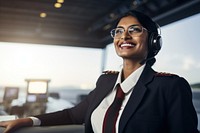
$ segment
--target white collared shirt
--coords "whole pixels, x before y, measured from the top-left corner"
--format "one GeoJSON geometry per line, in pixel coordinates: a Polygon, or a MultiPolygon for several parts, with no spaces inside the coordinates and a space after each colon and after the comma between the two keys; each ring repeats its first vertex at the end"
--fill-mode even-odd
{"type": "MultiPolygon", "coordinates": [[[[145,65],[143,65],[135,71],[126,79],[121,83],[121,81],[122,69],[119,74],[112,92],[106,97],[103,100],[99,105],[93,112],[91,116],[91,120],[92,126],[94,133],[102,133],[102,128],[104,116],[108,108],[114,100],[115,95],[116,93],[116,89],[114,89],[118,83],[119,83],[123,91],[124,92],[126,93],[125,98],[122,104],[116,124],[116,133],[118,133],[119,121],[125,106],[127,106],[126,105],[133,90],[135,85],[137,82],[141,74],[144,69],[145,65]]],[[[42,123],[41,122],[38,118],[34,117],[28,117],[31,118],[33,121],[33,126],[38,126],[42,123]]]]}
{"type": "Polygon", "coordinates": [[[114,100],[114,99],[116,92],[115,86],[119,83],[123,91],[124,92],[126,93],[125,98],[122,104],[121,108],[119,112],[119,115],[117,119],[116,126],[116,133],[118,133],[119,121],[123,111],[125,107],[136,84],[141,74],[144,69],[145,65],[143,65],[135,71],[126,79],[123,82],[121,81],[122,69],[119,74],[116,82],[112,92],[106,96],[96,109],[93,112],[91,116],[91,120],[92,126],[94,133],[102,133],[102,129],[104,117],[106,112],[108,108],[112,103],[114,100]]]}

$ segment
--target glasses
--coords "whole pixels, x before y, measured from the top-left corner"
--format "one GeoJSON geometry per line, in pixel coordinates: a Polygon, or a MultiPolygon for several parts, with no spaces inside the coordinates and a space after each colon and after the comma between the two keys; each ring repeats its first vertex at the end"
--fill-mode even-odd
{"type": "MultiPolygon", "coordinates": [[[[148,31],[148,30],[140,25],[133,25],[129,27],[128,30],[129,35],[133,37],[137,37],[141,35],[142,35],[142,34],[144,30],[148,31]]],[[[111,29],[111,33],[110,31],[112,37],[116,39],[117,39],[121,38],[125,31],[125,29],[120,27],[119,27],[117,28],[116,28],[112,30],[111,29]]]]}

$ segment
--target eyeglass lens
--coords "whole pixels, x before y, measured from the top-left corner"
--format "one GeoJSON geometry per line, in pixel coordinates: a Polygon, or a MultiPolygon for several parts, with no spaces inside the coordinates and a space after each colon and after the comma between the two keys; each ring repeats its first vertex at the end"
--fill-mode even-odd
{"type": "MultiPolygon", "coordinates": [[[[141,35],[143,31],[143,27],[139,25],[132,25],[134,26],[130,26],[128,29],[129,36],[130,35],[134,37],[140,36],[141,35]]],[[[123,34],[125,31],[125,29],[123,28],[115,28],[117,29],[113,29],[111,32],[111,36],[114,38],[120,38],[123,34]]]]}

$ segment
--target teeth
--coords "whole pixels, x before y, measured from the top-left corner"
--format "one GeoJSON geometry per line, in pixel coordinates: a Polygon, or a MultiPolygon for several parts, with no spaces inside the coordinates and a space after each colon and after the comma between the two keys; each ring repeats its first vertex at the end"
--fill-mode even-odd
{"type": "Polygon", "coordinates": [[[121,47],[134,47],[134,45],[132,44],[127,44],[129,43],[125,44],[122,44],[121,47]]]}

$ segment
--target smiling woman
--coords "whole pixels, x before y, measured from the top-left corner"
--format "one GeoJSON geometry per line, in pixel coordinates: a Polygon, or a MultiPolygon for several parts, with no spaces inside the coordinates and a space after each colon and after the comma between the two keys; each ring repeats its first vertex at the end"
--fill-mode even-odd
{"type": "MultiPolygon", "coordinates": [[[[162,31],[162,35],[163,41],[164,43],[160,52],[156,59],[157,59],[157,61],[153,67],[157,70],[159,71],[170,72],[178,74],[184,77],[189,81],[190,85],[196,84],[200,84],[199,74],[200,76],[200,53],[199,55],[200,47],[199,43],[200,41],[199,35],[200,27],[199,23],[200,21],[200,14],[196,14],[198,15],[195,15],[177,22],[161,27],[162,31]]],[[[114,54],[112,53],[115,53],[114,49],[113,44],[111,44],[107,46],[107,48],[108,54],[106,62],[106,69],[119,70],[121,69],[122,64],[120,59],[114,54]],[[115,63],[110,63],[110,62],[114,62],[115,63]]],[[[200,91],[200,87],[193,89],[192,87],[194,96],[193,100],[198,117],[198,128],[200,131],[200,113],[199,108],[200,108],[199,104],[197,104],[196,100],[200,101],[200,97],[195,97],[194,93],[196,93],[196,91],[200,91]]]]}
{"type": "MultiPolygon", "coordinates": [[[[161,47],[161,36],[160,36],[157,24],[148,16],[135,10],[130,10],[120,17],[116,26],[124,29],[119,31],[120,38],[116,38],[115,35],[113,41],[117,55],[123,59],[123,68],[118,72],[109,71],[101,74],[96,83],[96,87],[79,103],[72,108],[68,108],[63,110],[45,114],[37,115],[33,117],[19,119],[11,121],[0,122],[0,126],[6,127],[5,132],[10,132],[25,126],[50,126],[57,125],[80,124],[85,126],[85,133],[118,133],[128,133],[132,132],[141,133],[188,133],[198,133],[197,126],[197,117],[195,109],[192,102],[192,96],[191,89],[187,81],[182,77],[175,74],[167,74],[153,69],[152,67],[155,62],[155,58],[161,47]],[[131,32],[134,28],[129,29],[134,25],[140,25],[146,29],[145,31],[136,28],[135,33],[142,33],[138,36],[135,36],[135,34],[131,32]]],[[[87,78],[88,76],[79,75],[78,77],[82,77],[87,78]]],[[[85,62],[91,62],[89,61],[84,61],[85,62]]],[[[82,67],[83,65],[77,67],[82,67]]]]}

